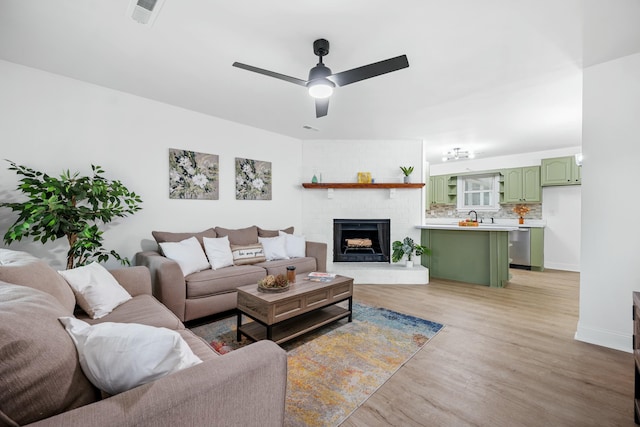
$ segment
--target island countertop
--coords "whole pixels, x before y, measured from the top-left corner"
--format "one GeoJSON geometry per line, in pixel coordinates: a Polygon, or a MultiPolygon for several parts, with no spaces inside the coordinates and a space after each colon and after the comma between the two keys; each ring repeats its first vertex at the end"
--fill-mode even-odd
{"type": "Polygon", "coordinates": [[[480,224],[477,226],[460,226],[456,224],[426,224],[420,225],[415,227],[419,229],[444,230],[449,230],[472,231],[513,231],[518,230],[518,226],[503,225],[495,224],[480,224]]]}
{"type": "Polygon", "coordinates": [[[461,230],[492,231],[511,231],[523,228],[546,228],[546,221],[537,219],[529,219],[525,220],[524,224],[519,224],[517,219],[496,219],[494,224],[486,218],[476,227],[459,226],[458,221],[464,220],[460,218],[428,217],[424,219],[424,223],[415,227],[419,229],[461,230]]]}

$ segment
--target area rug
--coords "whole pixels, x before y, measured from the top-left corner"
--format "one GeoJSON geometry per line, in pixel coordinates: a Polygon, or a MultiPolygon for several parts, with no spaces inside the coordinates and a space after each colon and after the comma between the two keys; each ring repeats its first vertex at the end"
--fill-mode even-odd
{"type": "MultiPolygon", "coordinates": [[[[353,303],[353,322],[349,323],[345,319],[293,340],[281,346],[288,352],[288,375],[285,422],[286,427],[319,426],[337,426],[362,404],[420,349],[443,328],[442,324],[388,310],[359,303],[353,303]]],[[[236,318],[232,317],[192,328],[195,333],[206,340],[222,354],[251,343],[244,336],[240,344],[236,340],[236,318]]]]}

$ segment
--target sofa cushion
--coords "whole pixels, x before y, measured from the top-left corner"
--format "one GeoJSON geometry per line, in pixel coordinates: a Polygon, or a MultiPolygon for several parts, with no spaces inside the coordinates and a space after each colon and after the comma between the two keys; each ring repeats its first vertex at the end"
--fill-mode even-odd
{"type": "Polygon", "coordinates": [[[295,266],[297,275],[311,272],[317,269],[316,259],[312,257],[305,257],[303,258],[293,258],[286,260],[277,260],[264,262],[255,264],[256,267],[260,267],[266,270],[266,274],[274,275],[282,274],[286,274],[286,266],[295,266]]]}
{"type": "Polygon", "coordinates": [[[191,237],[195,237],[199,241],[202,246],[203,242],[203,237],[213,238],[217,237],[216,231],[212,227],[201,232],[185,232],[179,233],[159,231],[152,231],[152,235],[158,244],[166,242],[178,242],[182,241],[191,237]]]}
{"type": "Polygon", "coordinates": [[[244,245],[231,245],[231,249],[235,266],[236,265],[241,265],[254,264],[260,262],[266,261],[265,252],[263,246],[259,243],[254,244],[244,245]]]}
{"type": "Polygon", "coordinates": [[[78,352],[80,363],[85,374],[94,385],[109,394],[114,395],[156,380],[165,376],[196,365],[203,362],[193,352],[178,332],[167,329],[132,323],[117,323],[109,322],[93,325],[72,317],[62,317],[58,320],[63,324],[74,342],[78,352]]]}
{"type": "Polygon", "coordinates": [[[191,330],[187,329],[177,331],[189,346],[195,355],[205,362],[209,360],[218,358],[220,355],[202,338],[194,334],[191,330]]]}
{"type": "Polygon", "coordinates": [[[281,230],[268,230],[257,227],[259,237],[276,237],[279,235],[279,231],[282,231],[289,234],[293,234],[294,232],[294,227],[292,226],[281,230]]]}
{"type": "Polygon", "coordinates": [[[219,227],[215,227],[215,230],[218,236],[228,236],[231,245],[247,245],[251,244],[258,243],[258,230],[257,226],[246,227],[248,228],[238,229],[228,229],[219,227]]]}
{"type": "Polygon", "coordinates": [[[202,271],[185,277],[186,285],[187,298],[196,298],[225,293],[234,292],[237,287],[256,283],[267,275],[264,268],[248,265],[227,267],[216,270],[210,270],[202,271]]]}
{"type": "Polygon", "coordinates": [[[76,312],[76,317],[90,324],[96,324],[106,322],[131,323],[138,323],[158,327],[164,327],[170,329],[183,329],[183,325],[173,312],[168,309],[151,295],[143,294],[134,297],[116,308],[110,313],[100,319],[92,319],[85,313],[81,311],[76,312]]]}
{"type": "Polygon", "coordinates": [[[100,395],[82,372],[73,342],[57,319],[62,316],[69,316],[68,310],[46,293],[29,287],[9,284],[0,281],[0,425],[5,420],[12,420],[18,425],[27,424],[97,401],[100,395]]]}
{"type": "Polygon", "coordinates": [[[94,262],[88,265],[58,272],[67,282],[71,288],[72,288],[79,306],[91,317],[95,319],[103,317],[109,313],[119,305],[131,299],[131,296],[103,266],[94,262]]]}
{"type": "Polygon", "coordinates": [[[202,246],[198,242],[194,236],[179,242],[164,242],[159,244],[165,256],[177,262],[184,276],[188,275],[195,272],[210,268],[209,262],[207,259],[202,246]]]}
{"type": "Polygon", "coordinates": [[[64,279],[50,266],[45,262],[25,252],[0,249],[0,280],[6,282],[26,286],[43,291],[55,297],[62,305],[66,309],[68,314],[72,314],[76,304],[76,300],[72,290],[64,279]]]}

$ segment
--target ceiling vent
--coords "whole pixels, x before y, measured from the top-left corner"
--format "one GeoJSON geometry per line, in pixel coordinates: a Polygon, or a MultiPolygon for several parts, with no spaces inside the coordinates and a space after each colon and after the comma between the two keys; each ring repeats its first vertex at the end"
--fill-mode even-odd
{"type": "Polygon", "coordinates": [[[165,0],[130,0],[127,15],[133,17],[131,18],[139,23],[151,26],[154,22],[165,0]]]}

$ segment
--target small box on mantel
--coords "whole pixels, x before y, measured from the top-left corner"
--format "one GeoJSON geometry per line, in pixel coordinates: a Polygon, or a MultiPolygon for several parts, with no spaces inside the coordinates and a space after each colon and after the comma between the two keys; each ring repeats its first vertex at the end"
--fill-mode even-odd
{"type": "Polygon", "coordinates": [[[367,184],[372,182],[371,173],[369,172],[358,172],[357,176],[358,182],[359,183],[363,183],[367,184]]]}

